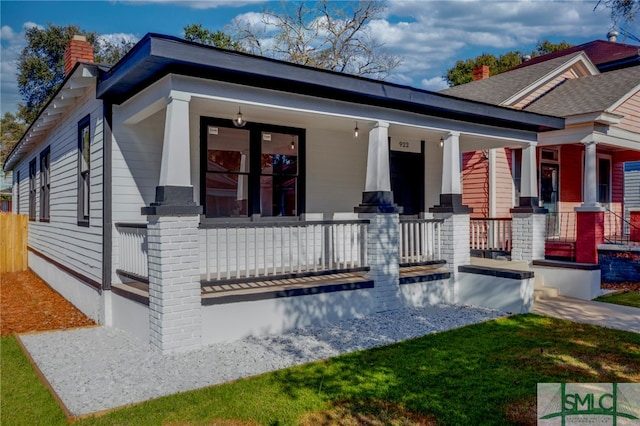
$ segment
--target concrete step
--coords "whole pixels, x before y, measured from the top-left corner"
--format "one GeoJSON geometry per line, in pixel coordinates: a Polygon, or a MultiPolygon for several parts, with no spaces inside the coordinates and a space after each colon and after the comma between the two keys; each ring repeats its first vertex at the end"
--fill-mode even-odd
{"type": "Polygon", "coordinates": [[[540,286],[536,285],[534,288],[534,300],[538,300],[545,299],[554,298],[559,296],[559,292],[557,288],[544,286],[540,286]]]}

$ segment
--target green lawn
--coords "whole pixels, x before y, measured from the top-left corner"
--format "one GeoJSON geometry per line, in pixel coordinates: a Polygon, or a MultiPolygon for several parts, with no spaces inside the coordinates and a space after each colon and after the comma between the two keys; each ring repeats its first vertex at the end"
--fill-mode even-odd
{"type": "Polygon", "coordinates": [[[627,291],[625,292],[613,293],[596,298],[595,300],[598,301],[616,304],[635,307],[640,308],[640,291],[627,291]]]}
{"type": "MultiPolygon", "coordinates": [[[[79,420],[77,425],[154,425],[219,424],[226,425],[350,424],[416,424],[470,425],[535,424],[536,386],[537,382],[640,382],[640,334],[607,329],[532,315],[521,315],[466,327],[397,344],[351,354],[196,391],[165,397],[113,412],[101,417],[79,420]]],[[[3,424],[64,424],[62,413],[32,372],[13,338],[2,338],[2,389],[0,394],[3,424]]]]}

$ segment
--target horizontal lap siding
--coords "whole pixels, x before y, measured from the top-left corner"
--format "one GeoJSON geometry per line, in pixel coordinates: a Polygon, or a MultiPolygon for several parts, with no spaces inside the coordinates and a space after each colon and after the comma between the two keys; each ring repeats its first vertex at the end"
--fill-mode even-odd
{"type": "Polygon", "coordinates": [[[614,113],[623,115],[621,122],[616,126],[622,129],[640,134],[640,91],[638,91],[628,99],[615,109],[614,113]]]}
{"type": "Polygon", "coordinates": [[[471,218],[489,217],[489,174],[488,161],[484,156],[483,151],[476,151],[463,153],[462,171],[462,203],[474,209],[471,218]]]}
{"type": "Polygon", "coordinates": [[[327,130],[307,129],[306,162],[306,212],[312,213],[352,212],[354,207],[359,205],[362,201],[362,193],[365,187],[367,150],[368,150],[368,135],[364,134],[357,139],[343,132],[332,132],[327,130]]]}
{"type": "Polygon", "coordinates": [[[513,206],[513,178],[511,172],[511,150],[502,148],[503,149],[495,149],[495,156],[496,162],[495,169],[496,177],[495,181],[496,185],[495,191],[495,217],[510,217],[510,211],[513,206]]]}
{"type": "MultiPolygon", "coordinates": [[[[141,215],[141,208],[150,204],[155,198],[155,189],[159,182],[160,169],[162,153],[162,142],[164,127],[164,109],[140,123],[130,126],[121,123],[126,117],[121,116],[119,107],[114,106],[113,119],[112,176],[113,222],[146,222],[146,217],[141,215]]],[[[114,232],[114,239],[119,236],[114,232]]]]}
{"type": "Polygon", "coordinates": [[[103,162],[102,158],[103,132],[102,102],[93,98],[94,89],[87,89],[87,95],[78,100],[76,107],[72,107],[62,122],[52,129],[45,141],[21,161],[16,170],[20,170],[20,213],[28,214],[29,198],[29,180],[28,167],[29,161],[36,158],[37,166],[36,221],[29,222],[29,246],[37,251],[86,277],[99,282],[102,282],[102,218],[103,162]],[[77,123],[89,113],[91,118],[90,124],[91,134],[90,203],[90,227],[77,226],[78,180],[78,152],[77,123]],[[40,210],[40,172],[39,155],[45,147],[50,147],[50,223],[38,222],[40,210]]]}

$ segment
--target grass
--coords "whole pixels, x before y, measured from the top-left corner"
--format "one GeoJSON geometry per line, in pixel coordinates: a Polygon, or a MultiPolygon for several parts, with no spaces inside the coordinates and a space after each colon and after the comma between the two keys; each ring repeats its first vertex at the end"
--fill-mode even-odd
{"type": "MultiPolygon", "coordinates": [[[[457,425],[480,424],[492,425],[517,424],[536,424],[536,386],[537,382],[640,382],[640,335],[533,315],[521,315],[466,327],[397,344],[355,353],[204,389],[161,398],[116,411],[100,417],[78,420],[77,425],[212,425],[362,424],[373,425],[382,424],[414,425],[421,424],[457,425]]],[[[37,380],[13,338],[2,339],[2,419],[5,424],[65,424],[61,412],[37,380]]]]}
{"type": "Polygon", "coordinates": [[[595,299],[597,301],[616,304],[635,307],[640,308],[640,291],[625,291],[621,292],[606,294],[595,299]]]}

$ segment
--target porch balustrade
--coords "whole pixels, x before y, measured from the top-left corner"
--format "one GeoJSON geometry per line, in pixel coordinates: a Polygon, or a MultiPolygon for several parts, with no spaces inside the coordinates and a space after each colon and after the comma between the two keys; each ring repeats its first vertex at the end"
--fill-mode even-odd
{"type": "Polygon", "coordinates": [[[511,252],[512,246],[512,218],[482,218],[480,219],[470,219],[470,246],[471,250],[480,250],[506,252],[511,252]]]}
{"type": "Polygon", "coordinates": [[[441,231],[443,220],[439,219],[410,219],[400,218],[400,265],[439,260],[441,259],[441,231]]]}
{"type": "Polygon", "coordinates": [[[148,249],[147,228],[147,224],[131,223],[117,223],[116,226],[119,236],[119,240],[118,244],[119,250],[119,262],[117,272],[133,279],[144,280],[148,280],[148,249]]]}
{"type": "Polygon", "coordinates": [[[201,224],[201,257],[200,261],[201,275],[205,281],[272,279],[289,276],[295,276],[363,270],[367,268],[367,230],[368,220],[346,220],[344,221],[268,222],[206,224],[201,224]]]}
{"type": "Polygon", "coordinates": [[[546,241],[569,242],[575,242],[577,234],[576,232],[577,222],[576,212],[550,212],[545,215],[546,237],[546,241]]]}

